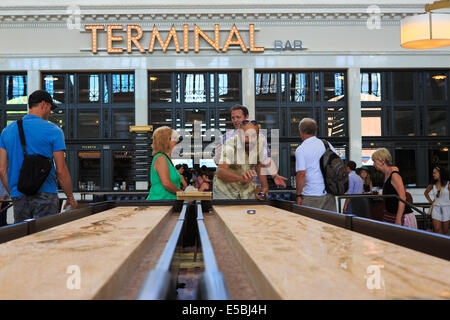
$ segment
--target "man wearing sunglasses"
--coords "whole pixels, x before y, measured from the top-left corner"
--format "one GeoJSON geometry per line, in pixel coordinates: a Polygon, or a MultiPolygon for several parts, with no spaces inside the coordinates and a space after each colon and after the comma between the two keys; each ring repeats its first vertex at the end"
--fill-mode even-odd
{"type": "MultiPolygon", "coordinates": [[[[221,141],[217,146],[215,150],[215,154],[214,159],[217,165],[219,163],[222,150],[223,146],[228,139],[235,137],[238,131],[244,123],[248,124],[249,113],[247,107],[240,105],[236,105],[231,108],[231,120],[233,124],[235,130],[228,130],[222,137],[221,141]]],[[[270,174],[273,178],[274,182],[277,186],[286,187],[285,181],[288,179],[278,174],[277,168],[271,156],[270,150],[268,146],[266,137],[259,131],[259,136],[264,146],[264,158],[263,162],[264,166],[264,173],[266,172],[270,174]]],[[[257,125],[257,121],[252,120],[252,125],[257,125]]]]}
{"type": "Polygon", "coordinates": [[[236,135],[228,139],[222,147],[221,156],[213,183],[214,189],[213,197],[216,199],[254,199],[265,200],[268,195],[268,185],[266,175],[262,174],[261,169],[264,167],[261,160],[264,159],[264,151],[265,147],[263,141],[259,135],[259,129],[256,121],[252,121],[244,120],[236,135]]]}

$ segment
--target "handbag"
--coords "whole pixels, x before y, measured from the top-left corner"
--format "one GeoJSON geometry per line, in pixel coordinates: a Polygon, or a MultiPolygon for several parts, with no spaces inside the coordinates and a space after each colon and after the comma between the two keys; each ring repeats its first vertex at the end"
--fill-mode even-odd
{"type": "Polygon", "coordinates": [[[35,195],[39,190],[47,178],[52,168],[52,158],[48,158],[42,155],[38,154],[30,155],[26,153],[26,144],[24,132],[22,119],[18,119],[17,123],[19,131],[20,139],[24,155],[24,159],[20,170],[18,184],[18,190],[22,193],[26,195],[35,195]]]}

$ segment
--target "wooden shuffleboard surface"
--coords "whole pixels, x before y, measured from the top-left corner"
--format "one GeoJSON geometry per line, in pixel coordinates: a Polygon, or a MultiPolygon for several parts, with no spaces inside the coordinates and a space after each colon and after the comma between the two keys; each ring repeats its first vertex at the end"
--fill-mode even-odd
{"type": "Polygon", "coordinates": [[[142,257],[151,245],[153,240],[169,216],[172,207],[158,206],[150,207],[118,207],[0,245],[0,299],[109,299],[116,295],[121,286],[130,276],[142,257]]]}
{"type": "Polygon", "coordinates": [[[265,299],[450,299],[450,262],[406,248],[383,241],[270,206],[214,206],[214,210],[223,224],[227,239],[247,273],[259,296],[265,299]],[[247,214],[247,209],[256,209],[256,214],[247,214]]]}

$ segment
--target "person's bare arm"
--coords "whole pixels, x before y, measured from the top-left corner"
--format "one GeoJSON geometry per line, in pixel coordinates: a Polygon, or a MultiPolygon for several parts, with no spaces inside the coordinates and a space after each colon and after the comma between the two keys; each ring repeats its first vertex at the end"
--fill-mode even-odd
{"type": "Polygon", "coordinates": [[[254,170],[249,170],[245,172],[241,175],[239,175],[232,173],[229,169],[229,165],[225,163],[220,163],[222,164],[218,164],[217,173],[217,177],[225,182],[249,182],[253,181],[253,178],[256,173],[254,170]]]}
{"type": "Polygon", "coordinates": [[[428,185],[424,193],[425,196],[429,203],[432,203],[433,202],[429,195],[429,192],[432,190],[433,186],[434,185],[429,184],[431,185],[428,185]]]}
{"type": "Polygon", "coordinates": [[[185,179],[183,175],[181,175],[181,182],[183,186],[184,189],[187,188],[187,184],[185,179]]]}
{"type": "Polygon", "coordinates": [[[0,148],[0,174],[1,184],[2,182],[4,186],[9,195],[10,193],[10,192],[8,184],[8,158],[6,150],[2,148],[0,148]]]}
{"type": "MultiPolygon", "coordinates": [[[[391,180],[392,184],[396,191],[397,191],[398,195],[401,199],[406,201],[406,192],[401,176],[398,174],[393,174],[391,180]]],[[[400,225],[402,224],[402,217],[405,207],[405,203],[401,201],[398,201],[398,209],[397,211],[395,224],[400,225]]]]}
{"type": "Polygon", "coordinates": [[[65,160],[64,156],[64,152],[65,151],[61,150],[53,152],[54,161],[55,161],[56,172],[56,176],[58,181],[67,197],[67,201],[64,207],[65,210],[69,204],[73,210],[79,206],[73,195],[72,188],[72,184],[70,176],[65,160]]]}
{"type": "Polygon", "coordinates": [[[156,171],[157,172],[162,184],[169,192],[174,193],[175,193],[182,190],[179,188],[174,184],[170,181],[170,177],[169,168],[166,160],[164,156],[158,156],[155,161],[154,167],[156,171]]]}
{"type": "MultiPolygon", "coordinates": [[[[302,194],[303,189],[305,185],[306,179],[306,170],[301,170],[296,173],[296,195],[298,195],[302,194]]],[[[302,205],[302,198],[296,196],[296,202],[298,205],[302,205]]]]}
{"type": "Polygon", "coordinates": [[[263,200],[267,198],[268,196],[269,191],[269,187],[267,179],[267,176],[261,173],[262,167],[263,166],[258,164],[256,167],[256,170],[257,174],[262,186],[262,191],[265,195],[264,197],[260,197],[256,196],[258,199],[263,200]]]}

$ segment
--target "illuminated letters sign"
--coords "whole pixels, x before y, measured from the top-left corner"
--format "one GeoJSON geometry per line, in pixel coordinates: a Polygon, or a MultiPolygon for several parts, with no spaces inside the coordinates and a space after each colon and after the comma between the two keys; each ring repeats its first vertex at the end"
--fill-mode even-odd
{"type": "MultiPolygon", "coordinates": [[[[144,33],[142,29],[139,25],[127,25],[125,28],[121,25],[85,25],[85,31],[91,31],[92,53],[98,53],[98,33],[106,31],[107,36],[106,41],[107,52],[113,54],[119,54],[125,51],[131,54],[133,45],[142,53],[146,51],[140,41],[144,33]],[[114,47],[113,44],[124,40],[125,36],[126,49],[122,48],[114,47]],[[119,35],[120,31],[125,32],[125,35],[119,35]]],[[[199,52],[199,47],[200,37],[204,40],[214,49],[218,52],[227,52],[230,46],[239,46],[242,52],[264,52],[264,47],[255,47],[255,31],[253,23],[249,25],[249,40],[248,47],[244,42],[238,29],[235,24],[230,30],[226,39],[221,49],[219,41],[219,24],[214,24],[214,34],[213,39],[209,36],[197,25],[194,26],[194,52],[199,52]]],[[[182,37],[180,38],[175,27],[172,26],[165,40],[161,36],[156,26],[153,27],[150,40],[147,47],[147,52],[152,53],[157,43],[161,46],[164,53],[166,52],[171,42],[173,42],[177,53],[181,53],[180,42],[182,38],[183,48],[183,52],[189,52],[189,29],[187,24],[183,24],[182,37]]]]}

